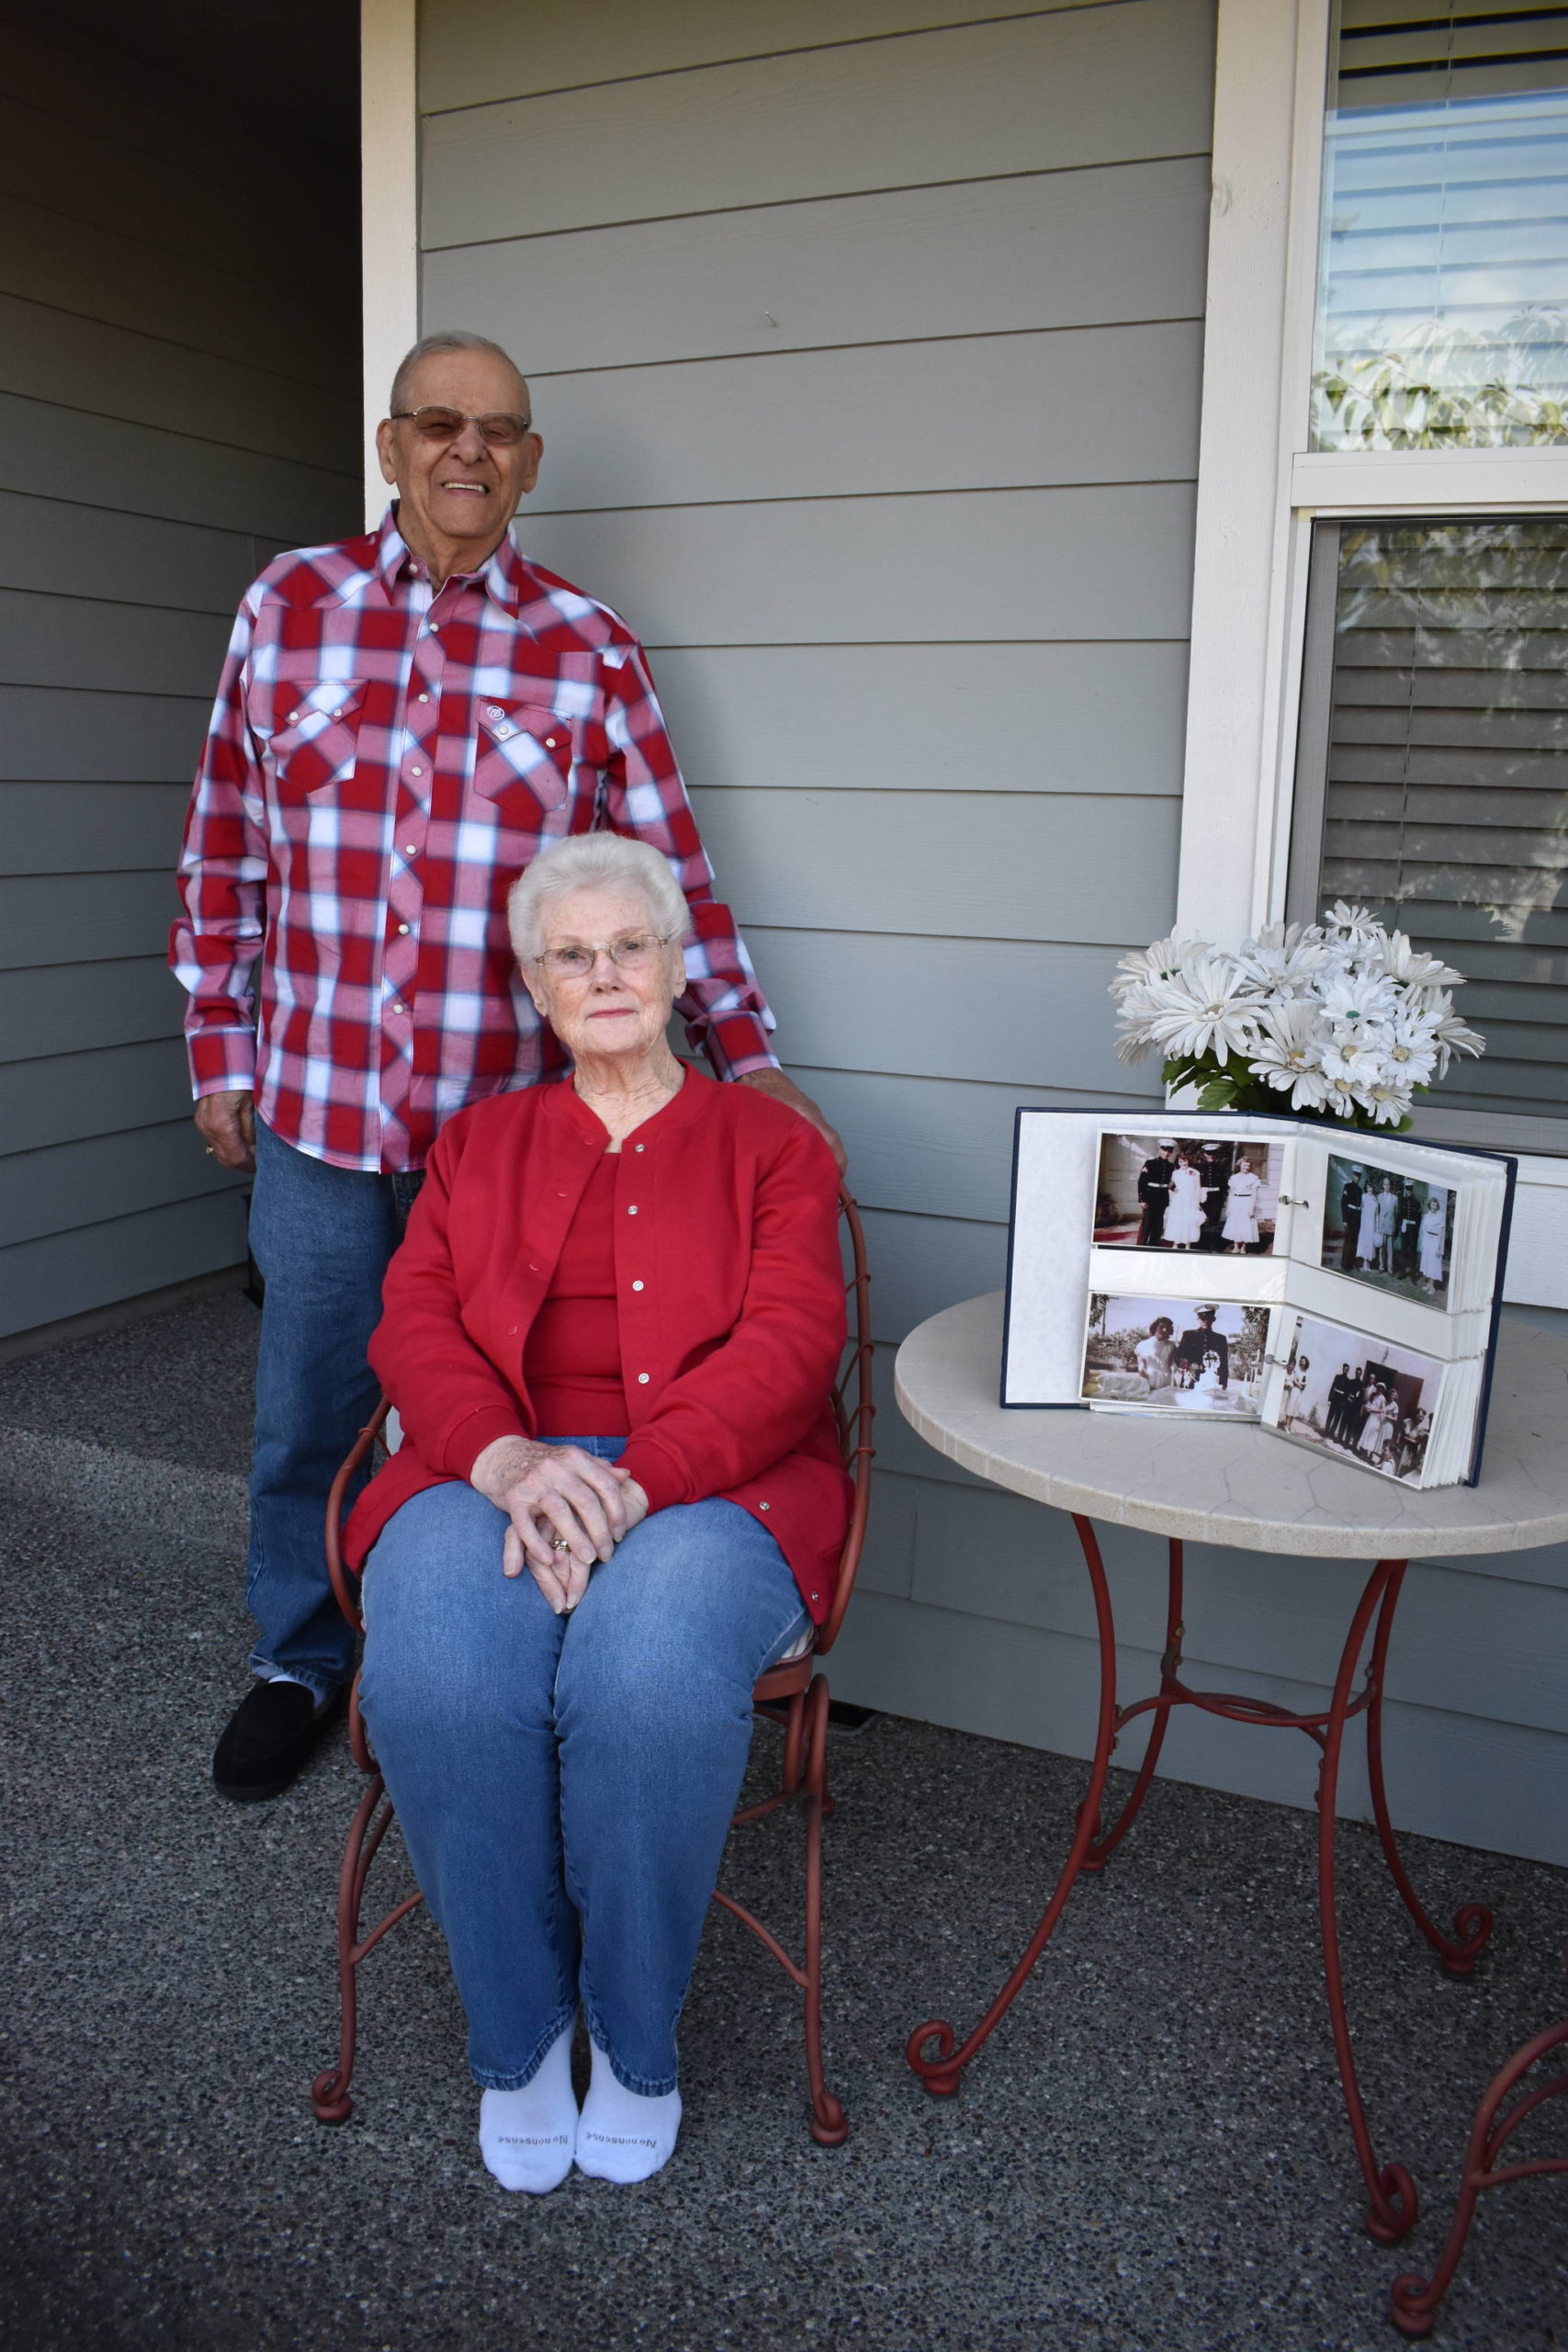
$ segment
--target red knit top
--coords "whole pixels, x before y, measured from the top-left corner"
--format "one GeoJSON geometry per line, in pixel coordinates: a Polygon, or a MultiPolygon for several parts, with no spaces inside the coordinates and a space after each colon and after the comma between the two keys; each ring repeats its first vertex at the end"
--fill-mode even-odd
{"type": "Polygon", "coordinates": [[[543,1434],[625,1437],[629,1430],[623,1389],[619,1329],[615,1302],[614,1233],[616,1155],[604,1151],[574,1215],[545,1299],[528,1330],[523,1352],[523,1381],[543,1434]]]}

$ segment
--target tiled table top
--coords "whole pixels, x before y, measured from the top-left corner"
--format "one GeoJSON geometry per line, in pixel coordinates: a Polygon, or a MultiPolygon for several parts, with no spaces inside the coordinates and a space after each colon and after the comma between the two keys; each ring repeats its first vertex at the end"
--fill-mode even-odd
{"type": "Polygon", "coordinates": [[[1173,1536],[1288,1555],[1355,1557],[1433,1556],[1530,1548],[1568,1539],[1568,1354],[1560,1337],[1522,1324],[1506,1322],[1497,1358],[1480,1485],[1421,1491],[1314,1452],[1252,1424],[1175,1422],[1071,1409],[1002,1408],[998,1403],[1003,1299],[999,1292],[949,1308],[918,1328],[898,1351],[897,1400],[912,1427],[939,1452],[992,1483],[1058,1508],[1173,1536]]]}

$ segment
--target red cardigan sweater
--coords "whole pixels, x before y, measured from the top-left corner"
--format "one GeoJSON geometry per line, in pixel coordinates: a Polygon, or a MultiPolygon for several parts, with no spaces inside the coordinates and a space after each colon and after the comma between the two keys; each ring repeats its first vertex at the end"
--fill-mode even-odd
{"type": "MultiPolygon", "coordinates": [[[[744,1085],[717,1083],[688,1066],[681,1092],[627,1138],[617,1159],[615,1226],[617,1306],[628,1441],[622,1463],[646,1489],[652,1510],[720,1495],[751,1512],[777,1539],[815,1622],[829,1613],[851,1500],[829,1398],[847,1332],[833,1161],[821,1136],[795,1111],[744,1085]]],[[[538,1434],[521,1370],[526,1332],[546,1295],[580,1199],[606,1147],[605,1129],[568,1082],[506,1093],[466,1108],[441,1130],[403,1241],[389,1269],[369,1360],[403,1422],[404,1443],[362,1494],[344,1532],[345,1558],[358,1569],[393,1512],[419,1490],[468,1478],[479,1453],[498,1437],[538,1434]]]]}

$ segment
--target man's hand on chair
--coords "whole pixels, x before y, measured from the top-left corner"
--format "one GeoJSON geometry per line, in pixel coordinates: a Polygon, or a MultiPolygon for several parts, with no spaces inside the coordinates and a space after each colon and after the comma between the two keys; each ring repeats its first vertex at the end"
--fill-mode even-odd
{"type": "Polygon", "coordinates": [[[247,1090],[210,1093],[197,1101],[193,1121],[209,1154],[223,1167],[238,1171],[251,1172],[255,1169],[254,1094],[247,1090]]]}
{"type": "Polygon", "coordinates": [[[521,1437],[497,1439],[480,1453],[470,1470],[469,1484],[507,1514],[511,1521],[503,1542],[503,1572],[514,1577],[526,1567],[555,1614],[568,1613],[581,1599],[594,1564],[610,1559],[616,1543],[648,1513],[647,1495],[632,1477],[579,1447],[545,1445],[521,1437]]]}

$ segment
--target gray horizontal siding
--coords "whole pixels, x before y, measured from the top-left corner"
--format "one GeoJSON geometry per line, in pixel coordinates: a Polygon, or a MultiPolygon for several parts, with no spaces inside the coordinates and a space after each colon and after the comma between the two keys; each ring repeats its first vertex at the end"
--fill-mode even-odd
{"type": "MultiPolygon", "coordinates": [[[[0,383],[11,392],[308,465],[328,463],[333,447],[357,448],[359,411],[356,394],[302,386],[278,372],[188,349],[178,344],[0,293],[0,383]]],[[[355,480],[344,466],[344,484],[355,480]]]]}
{"type": "Polygon", "coordinates": [[[189,790],[186,785],[28,782],[0,784],[0,870],[9,876],[132,871],[150,865],[168,877],[175,860],[189,790]]]}
{"type": "Polygon", "coordinates": [[[1202,157],[1017,179],[995,179],[570,232],[498,244],[461,244],[423,258],[423,316],[435,325],[478,317],[506,320],[517,357],[538,375],[546,414],[563,414],[550,392],[550,377],[596,367],[640,367],[749,353],[936,339],[1201,316],[1208,231],[1208,165],[1202,157]]]}
{"type": "Polygon", "coordinates": [[[434,326],[481,315],[507,321],[517,356],[545,382],[552,374],[727,356],[1200,316],[1202,311],[1210,187],[1206,158],[1193,158],[953,184],[461,246],[423,255],[423,315],[434,326]]]}
{"type": "Polygon", "coordinates": [[[243,1263],[246,1253],[243,1195],[230,1190],[197,1201],[180,1200],[73,1231],[0,1248],[0,1336],[9,1336],[243,1263]]]}
{"type": "Polygon", "coordinates": [[[953,788],[900,795],[852,790],[703,791],[695,797],[699,822],[724,889],[750,925],[907,934],[919,932],[936,915],[947,938],[1091,944],[1156,936],[1175,891],[1179,804],[1171,799],[1125,800],[1113,812],[1127,854],[1117,861],[1102,857],[1109,810],[1102,796],[988,794],[961,769],[948,779],[953,788]],[[931,877],[942,874],[941,899],[933,909],[931,877]]]}
{"type": "Polygon", "coordinates": [[[810,496],[868,496],[930,487],[932,441],[943,446],[943,480],[950,490],[1122,481],[1134,451],[1141,481],[1191,481],[1196,478],[1201,336],[1196,322],[987,336],[928,343],[919,351],[919,401],[908,400],[911,353],[898,345],[741,357],[555,377],[535,386],[535,412],[550,454],[528,513],[810,496]]]}
{"type": "Polygon", "coordinates": [[[86,960],[0,972],[0,1030],[8,1060],[22,1061],[167,1037],[179,1033],[185,999],[161,955],[95,962],[86,960]]]}
{"type": "Polygon", "coordinates": [[[982,792],[1179,796],[1188,660],[1184,641],[1149,643],[964,645],[960,656],[934,661],[926,646],[865,645],[663,649],[654,663],[660,701],[690,784],[748,790],[793,788],[949,792],[970,786],[982,792]]]}
{"type": "Polygon", "coordinates": [[[88,503],[0,491],[0,584],[40,594],[73,597],[88,583],[97,598],[116,603],[220,615],[229,623],[248,584],[276,550],[276,541],[141,514],[102,510],[88,503]]]}
{"type": "Polygon", "coordinates": [[[186,1114],[173,1122],[93,1136],[0,1158],[0,1228],[12,1245],[61,1234],[169,1204],[201,1200],[214,1193],[248,1188],[249,1179],[220,1168],[205,1152],[185,1106],[186,1114]]]}
{"type": "Polygon", "coordinates": [[[779,1045],[789,1058],[818,1068],[874,1070],[1030,1087],[1043,1085],[1116,1099],[1128,1090],[1128,1071],[1116,1058],[1105,992],[1118,956],[1116,947],[783,930],[748,922],[746,934],[779,1022],[779,1045]]]}
{"type": "Polygon", "coordinates": [[[253,576],[280,547],[351,532],[359,521],[357,261],[351,180],[251,114],[243,89],[216,121],[210,107],[153,76],[106,65],[89,40],[62,47],[7,12],[7,86],[0,100],[0,1276],[7,1336],[234,1264],[244,1253],[241,1187],[203,1154],[192,1130],[179,1028],[184,1000],[164,965],[180,820],[237,604],[253,576]]]}
{"type": "Polygon", "coordinates": [[[935,182],[1187,153],[1207,148],[1212,101],[1212,12],[1202,0],[1127,0],[1121,6],[1048,14],[617,83],[433,116],[426,120],[423,173],[423,243],[430,248],[618,221],[935,182]]]}
{"type": "Polygon", "coordinates": [[[232,627],[232,616],[5,587],[0,590],[0,674],[6,682],[66,688],[73,696],[105,692],[199,697],[209,710],[232,627]]]}
{"type": "MultiPolygon", "coordinates": [[[[19,780],[162,782],[193,773],[211,705],[215,677],[199,693],[186,695],[151,691],[134,684],[122,692],[83,682],[80,674],[56,686],[0,678],[0,778],[19,780]]],[[[0,673],[6,669],[6,639],[0,630],[0,673]]],[[[82,672],[85,662],[65,658],[58,665],[82,672]]]]}
{"type": "MultiPolygon", "coordinates": [[[[188,1070],[183,1041],[173,1034],[151,1041],[43,1056],[0,1066],[0,1153],[39,1151],[50,1146],[190,1117],[191,1105],[188,1070]]],[[[170,1002],[169,1012],[177,1019],[177,1005],[170,1002]]]]}
{"type": "Polygon", "coordinates": [[[0,391],[0,486],[102,511],[181,516],[184,522],[287,543],[308,544],[342,533],[346,479],[321,467],[269,457],[154,427],[0,391]]]}
{"type": "Polygon", "coordinates": [[[1190,485],[1161,483],[822,501],[802,499],[766,504],[660,508],[524,518],[519,534],[528,553],[635,615],[650,646],[865,641],[949,642],[1049,639],[1094,640],[1185,638],[1190,607],[1193,493],[1190,485]]]}
{"type": "Polygon", "coordinates": [[[166,943],[169,925],[178,909],[173,878],[165,867],[138,872],[69,872],[0,877],[0,970],[57,965],[62,943],[70,942],[73,963],[85,967],[107,960],[156,955],[166,943]]]}
{"type": "MultiPolygon", "coordinates": [[[[590,13],[576,0],[532,0],[525,16],[508,0],[424,0],[420,11],[420,90],[423,107],[433,111],[601,81],[608,62],[622,78],[842,42],[845,38],[879,39],[924,28],[1037,13],[999,0],[858,0],[851,16],[840,0],[664,0],[655,12],[642,0],[598,0],[590,13]]],[[[1100,5],[1102,0],[1051,0],[1054,6],[1100,5]]]]}

